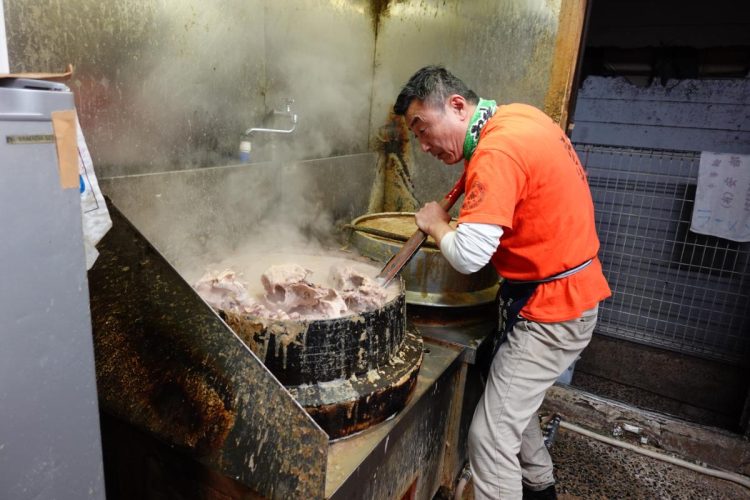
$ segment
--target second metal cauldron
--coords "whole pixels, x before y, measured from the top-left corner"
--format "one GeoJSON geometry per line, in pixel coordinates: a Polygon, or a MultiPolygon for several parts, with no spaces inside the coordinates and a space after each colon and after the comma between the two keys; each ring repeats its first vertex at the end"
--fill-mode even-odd
{"type": "MultiPolygon", "coordinates": [[[[495,300],[498,287],[498,277],[492,266],[488,265],[476,273],[465,275],[454,270],[434,245],[432,238],[419,250],[401,272],[406,285],[406,301],[411,304],[447,307],[462,307],[486,304],[495,300]]],[[[383,212],[361,216],[352,221],[350,243],[362,254],[374,259],[385,262],[400,249],[406,239],[417,230],[413,213],[397,212],[383,212]]]]}

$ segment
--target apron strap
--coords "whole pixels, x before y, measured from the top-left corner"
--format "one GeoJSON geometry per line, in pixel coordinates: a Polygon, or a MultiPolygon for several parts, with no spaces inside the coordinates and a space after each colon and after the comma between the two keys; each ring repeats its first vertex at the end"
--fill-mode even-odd
{"type": "Polygon", "coordinates": [[[571,276],[590,265],[593,259],[589,259],[580,265],[547,278],[529,281],[503,280],[498,291],[499,317],[498,334],[494,336],[491,355],[486,366],[480,367],[482,378],[486,380],[491,362],[500,346],[505,340],[520,316],[520,312],[534,293],[540,284],[571,276]]]}
{"type": "Polygon", "coordinates": [[[507,282],[513,284],[530,283],[528,284],[535,283],[537,284],[549,282],[567,277],[577,273],[585,268],[593,262],[593,258],[582,263],[575,267],[552,276],[538,280],[518,281],[520,280],[504,280],[507,282]]]}

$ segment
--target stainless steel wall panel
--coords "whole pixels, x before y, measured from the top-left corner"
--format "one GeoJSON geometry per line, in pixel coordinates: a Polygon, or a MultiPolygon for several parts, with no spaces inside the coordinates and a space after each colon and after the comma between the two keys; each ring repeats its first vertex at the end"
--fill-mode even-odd
{"type": "Polygon", "coordinates": [[[174,269],[116,208],[110,205],[113,227],[99,244],[100,256],[90,272],[91,308],[99,399],[104,410],[149,433],[183,453],[246,485],[267,498],[321,498],[324,490],[328,437],[240,339],[177,273],[174,269]]]}
{"type": "MultiPolygon", "coordinates": [[[[220,3],[191,0],[126,0],[114,3],[91,0],[5,0],[11,71],[58,71],[70,62],[77,68],[70,83],[78,98],[77,106],[100,177],[229,164],[236,157],[241,133],[248,128],[282,121],[268,116],[288,97],[294,98],[300,121],[293,136],[256,136],[253,155],[260,159],[305,159],[365,152],[387,114],[400,85],[419,66],[429,63],[445,63],[484,96],[545,106],[561,11],[571,0],[509,0],[398,2],[323,0],[228,0],[220,3]]],[[[422,199],[442,192],[454,174],[427,175],[430,160],[421,156],[414,176],[422,199]]],[[[363,197],[370,186],[362,186],[363,197]]]]}
{"type": "Polygon", "coordinates": [[[77,68],[69,84],[76,94],[77,106],[93,157],[101,176],[106,175],[108,165],[147,167],[151,171],[224,162],[238,148],[240,131],[265,112],[264,8],[260,0],[231,0],[224,2],[202,2],[198,0],[128,0],[120,2],[101,2],[94,0],[5,0],[9,57],[12,71],[56,71],[71,63],[77,68]]]}
{"type": "Polygon", "coordinates": [[[372,183],[375,170],[375,154],[364,154],[286,163],[273,162],[176,171],[100,179],[101,188],[150,241],[181,271],[196,279],[193,273],[202,273],[206,254],[216,258],[249,246],[258,249],[279,250],[280,245],[310,244],[330,236],[336,222],[347,223],[366,210],[367,200],[360,192],[372,183]],[[191,268],[197,262],[201,267],[191,268]]]}
{"type": "Polygon", "coordinates": [[[266,141],[278,141],[275,151],[275,159],[302,158],[316,158],[366,152],[368,148],[368,129],[375,39],[367,1],[315,0],[293,1],[266,1],[265,36],[265,59],[267,63],[267,85],[266,104],[268,109],[274,108],[284,97],[294,97],[300,120],[295,136],[257,136],[259,148],[266,141]]]}
{"type": "Polygon", "coordinates": [[[133,0],[115,3],[90,0],[5,0],[11,71],[59,70],[71,62],[76,68],[71,84],[78,98],[78,108],[100,176],[227,164],[236,156],[242,132],[253,126],[284,125],[281,118],[273,120],[272,111],[280,108],[283,98],[293,97],[300,122],[294,134],[286,137],[261,134],[253,138],[254,154],[262,159],[314,158],[367,151],[374,44],[372,23],[367,2],[229,0],[224,2],[133,0]]]}
{"type": "MultiPolygon", "coordinates": [[[[376,131],[384,121],[403,83],[419,68],[428,64],[443,64],[460,77],[482,97],[496,100],[500,103],[523,102],[543,108],[549,87],[561,6],[561,0],[488,0],[465,2],[459,0],[439,1],[409,0],[391,4],[380,18],[376,47],[372,121],[371,130],[376,131]]],[[[413,144],[415,163],[413,175],[418,198],[424,201],[441,197],[448,191],[460,174],[461,163],[454,168],[444,168],[441,163],[420,152],[417,144],[413,144]]]]}

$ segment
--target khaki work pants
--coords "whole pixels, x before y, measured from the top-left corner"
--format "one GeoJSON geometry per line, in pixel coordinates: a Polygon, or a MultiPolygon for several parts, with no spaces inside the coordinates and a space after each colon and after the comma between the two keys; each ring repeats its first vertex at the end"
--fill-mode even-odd
{"type": "Polygon", "coordinates": [[[578,319],[556,323],[537,323],[520,318],[492,360],[486,387],[475,411],[468,437],[469,455],[475,499],[513,500],[522,498],[522,483],[533,490],[540,490],[554,484],[552,461],[543,441],[543,437],[536,414],[543,401],[546,391],[571,364],[589,343],[597,320],[598,306],[587,311],[578,319]]]}

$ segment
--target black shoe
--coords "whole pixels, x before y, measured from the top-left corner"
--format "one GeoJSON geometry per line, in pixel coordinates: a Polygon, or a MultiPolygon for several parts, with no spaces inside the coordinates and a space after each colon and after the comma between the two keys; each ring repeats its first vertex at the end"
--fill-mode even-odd
{"type": "Polygon", "coordinates": [[[555,485],[552,485],[542,490],[536,491],[527,488],[524,484],[523,489],[523,500],[557,500],[555,485]]]}

